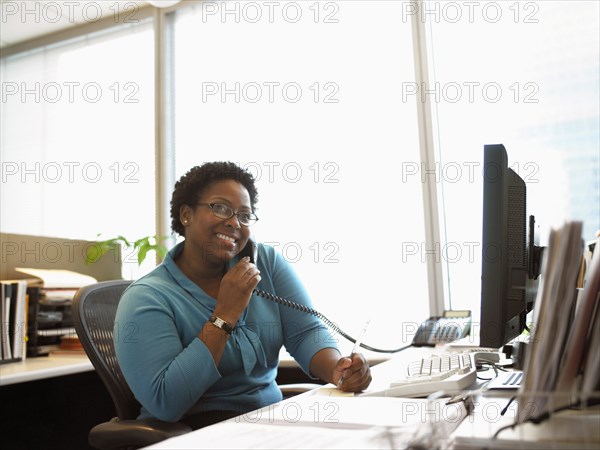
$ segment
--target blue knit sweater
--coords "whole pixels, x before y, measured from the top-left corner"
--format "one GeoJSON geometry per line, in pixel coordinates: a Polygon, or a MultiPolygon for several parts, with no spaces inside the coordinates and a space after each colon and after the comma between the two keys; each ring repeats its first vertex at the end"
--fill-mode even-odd
{"type": "MultiPolygon", "coordinates": [[[[216,300],[208,295],[181,272],[174,261],[186,242],[182,242],[170,251],[161,265],[131,285],[124,294],[117,311],[114,338],[118,360],[129,386],[142,406],[139,418],[153,417],[166,421],[176,421],[185,416],[202,411],[225,410],[242,413],[280,401],[283,397],[275,382],[280,350],[283,345],[308,375],[311,357],[323,348],[336,347],[336,340],[322,322],[312,316],[253,295],[227,343],[219,365],[216,366],[209,350],[197,336],[216,306],[216,300]]],[[[259,244],[258,267],[262,276],[258,288],[308,306],[312,306],[309,296],[291,267],[273,248],[259,244]]]]}

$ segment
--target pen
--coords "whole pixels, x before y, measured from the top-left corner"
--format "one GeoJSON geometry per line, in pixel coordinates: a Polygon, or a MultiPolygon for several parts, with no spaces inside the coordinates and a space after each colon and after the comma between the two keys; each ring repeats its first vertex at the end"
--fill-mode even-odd
{"type": "MultiPolygon", "coordinates": [[[[358,337],[355,342],[349,357],[352,360],[353,357],[357,352],[361,344],[363,338],[370,324],[371,319],[367,320],[358,337]]],[[[338,381],[338,386],[339,386],[343,383],[344,379],[343,374],[338,381]]]]}

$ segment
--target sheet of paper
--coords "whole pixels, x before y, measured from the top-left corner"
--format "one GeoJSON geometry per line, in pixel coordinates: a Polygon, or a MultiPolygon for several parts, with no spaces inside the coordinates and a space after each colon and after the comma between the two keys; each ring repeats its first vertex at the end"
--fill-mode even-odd
{"type": "Polygon", "coordinates": [[[269,425],[236,423],[232,421],[228,421],[152,445],[147,449],[250,449],[313,449],[317,448],[338,449],[380,449],[403,448],[410,440],[410,436],[397,434],[381,428],[375,427],[359,429],[323,429],[309,426],[297,425],[293,427],[269,425]]]}
{"type": "Polygon", "coordinates": [[[328,395],[319,395],[318,390],[308,395],[301,395],[206,428],[153,445],[151,449],[256,448],[295,448],[367,449],[406,448],[412,446],[431,447],[432,439],[444,441],[467,415],[465,405],[461,402],[446,405],[447,399],[436,400],[365,397],[336,397],[328,395]]]}
{"type": "Polygon", "coordinates": [[[334,387],[322,387],[324,388],[319,388],[317,392],[314,394],[321,396],[344,397],[354,397],[354,393],[341,391],[341,390],[334,387]]]}
{"type": "Polygon", "coordinates": [[[57,288],[78,288],[97,283],[97,280],[91,276],[68,270],[45,269],[27,268],[15,268],[15,270],[44,280],[44,288],[48,289],[57,288]]]}
{"type": "Polygon", "coordinates": [[[436,425],[445,424],[450,418],[454,424],[466,416],[466,411],[462,403],[446,405],[447,399],[442,399],[431,401],[424,399],[408,399],[384,397],[356,397],[321,395],[322,390],[318,390],[312,395],[301,395],[241,416],[236,420],[248,423],[275,423],[281,425],[309,425],[315,427],[344,428],[364,428],[376,426],[383,427],[410,427],[421,426],[427,423],[432,423],[436,425]]]}

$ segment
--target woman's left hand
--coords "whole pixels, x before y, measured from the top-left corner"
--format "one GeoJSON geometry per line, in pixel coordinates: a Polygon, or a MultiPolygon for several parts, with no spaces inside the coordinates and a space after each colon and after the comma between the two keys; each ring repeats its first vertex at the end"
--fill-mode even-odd
{"type": "Polygon", "coordinates": [[[333,370],[333,380],[338,383],[338,388],[343,391],[354,392],[359,392],[364,390],[369,386],[372,379],[369,365],[364,356],[359,353],[352,355],[352,359],[345,357],[340,358],[333,370]]]}

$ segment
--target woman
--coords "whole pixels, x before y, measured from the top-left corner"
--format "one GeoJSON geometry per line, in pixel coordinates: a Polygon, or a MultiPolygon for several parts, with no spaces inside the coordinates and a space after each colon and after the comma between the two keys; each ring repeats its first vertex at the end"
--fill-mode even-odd
{"type": "Polygon", "coordinates": [[[142,407],[140,418],[152,417],[166,421],[184,421],[194,428],[281,401],[282,395],[275,381],[280,351],[282,344],[309,376],[338,385],[344,391],[362,391],[370,384],[371,377],[368,365],[360,353],[351,360],[340,355],[326,327],[313,316],[278,304],[252,294],[255,287],[311,307],[309,297],[290,266],[273,248],[259,244],[256,264],[247,256],[239,256],[250,240],[250,227],[257,219],[253,212],[258,198],[253,176],[232,163],[216,162],[193,168],[176,183],[171,202],[172,229],[186,239],[169,252],[161,265],[128,287],[120,302],[115,325],[115,343],[118,360],[128,383],[142,407]]]}

